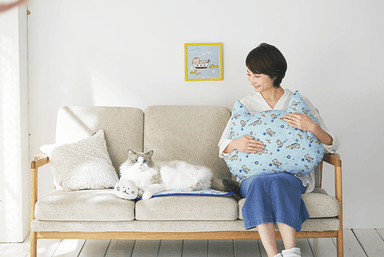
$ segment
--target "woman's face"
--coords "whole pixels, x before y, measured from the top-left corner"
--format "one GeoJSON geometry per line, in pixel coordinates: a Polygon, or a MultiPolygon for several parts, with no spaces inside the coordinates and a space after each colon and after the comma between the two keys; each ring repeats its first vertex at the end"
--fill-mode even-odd
{"type": "Polygon", "coordinates": [[[248,79],[251,85],[254,87],[255,91],[260,93],[268,90],[274,87],[273,85],[273,81],[268,75],[262,74],[256,74],[252,73],[249,69],[247,69],[247,73],[248,79]]]}

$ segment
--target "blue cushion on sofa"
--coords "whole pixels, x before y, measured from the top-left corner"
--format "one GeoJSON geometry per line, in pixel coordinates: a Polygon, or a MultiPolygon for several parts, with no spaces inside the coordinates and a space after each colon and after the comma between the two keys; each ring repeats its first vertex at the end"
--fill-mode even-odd
{"type": "Polygon", "coordinates": [[[255,137],[255,139],[263,142],[265,146],[263,150],[252,154],[241,152],[235,150],[227,157],[226,162],[231,173],[240,178],[246,178],[250,176],[259,174],[278,173],[287,172],[299,176],[311,172],[322,160],[324,152],[324,147],[312,133],[300,130],[289,125],[282,117],[287,113],[305,113],[314,121],[319,124],[316,118],[313,117],[298,91],[296,91],[291,98],[287,111],[274,110],[266,111],[251,115],[247,109],[242,105],[240,101],[236,101],[233,110],[231,120],[231,125],[228,136],[230,140],[239,138],[246,134],[255,137]]]}
{"type": "MultiPolygon", "coordinates": [[[[229,196],[233,194],[233,192],[227,192],[211,189],[203,189],[201,190],[192,191],[174,190],[164,191],[157,193],[152,196],[153,198],[157,197],[166,196],[181,196],[179,195],[192,196],[229,196]]],[[[136,199],[142,199],[141,197],[137,197],[136,199]]]]}

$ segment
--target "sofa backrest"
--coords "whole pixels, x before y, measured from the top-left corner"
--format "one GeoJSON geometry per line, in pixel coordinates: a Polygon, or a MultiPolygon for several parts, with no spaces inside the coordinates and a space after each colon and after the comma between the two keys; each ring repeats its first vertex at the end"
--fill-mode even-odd
{"type": "MultiPolygon", "coordinates": [[[[154,150],[153,160],[157,161],[172,160],[183,160],[194,164],[206,166],[225,177],[230,174],[224,160],[218,157],[218,143],[222,133],[231,114],[229,108],[210,106],[152,106],[143,111],[137,108],[127,107],[83,107],[73,106],[61,108],[58,113],[56,132],[56,144],[71,143],[90,136],[99,130],[104,129],[108,149],[113,165],[118,173],[120,165],[127,159],[128,149],[136,151],[145,151],[154,150]]],[[[316,168],[316,188],[320,183],[319,168],[316,168]]]]}
{"type": "Polygon", "coordinates": [[[230,174],[224,160],[218,157],[218,143],[227,122],[230,117],[230,110],[224,107],[206,106],[153,106],[146,109],[145,113],[140,109],[128,107],[88,107],[72,106],[61,108],[58,113],[56,132],[56,144],[71,143],[90,136],[99,130],[104,128],[108,151],[115,169],[119,171],[119,167],[127,158],[129,148],[135,151],[145,151],[154,150],[153,160],[183,160],[194,164],[206,166],[226,177],[230,174]]]}
{"type": "Polygon", "coordinates": [[[76,142],[81,139],[91,136],[100,129],[104,129],[107,146],[110,157],[114,167],[118,173],[119,167],[127,158],[129,149],[136,151],[142,151],[143,147],[144,115],[143,111],[137,108],[125,107],[80,107],[75,106],[71,107],[63,107],[58,112],[56,132],[56,143],[59,144],[76,142]]]}
{"type": "Polygon", "coordinates": [[[163,161],[172,160],[182,160],[191,163],[208,167],[223,177],[228,177],[230,173],[224,160],[219,157],[219,153],[218,142],[230,117],[231,113],[229,109],[225,107],[209,106],[152,106],[145,109],[144,144],[144,151],[154,150],[153,161],[159,160],[163,161]]]}

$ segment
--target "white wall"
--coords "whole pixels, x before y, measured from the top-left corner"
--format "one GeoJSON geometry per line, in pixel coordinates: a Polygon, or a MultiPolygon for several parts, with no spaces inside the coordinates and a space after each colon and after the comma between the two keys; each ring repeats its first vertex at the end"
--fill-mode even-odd
{"type": "MultiPolygon", "coordinates": [[[[384,141],[381,114],[384,109],[379,103],[384,93],[383,60],[384,1],[333,0],[313,1],[300,0],[292,1],[262,1],[248,0],[234,1],[212,0],[181,1],[177,0],[161,1],[154,0],[132,1],[121,0],[107,1],[92,1],[64,0],[57,1],[31,0],[29,6],[29,58],[31,155],[38,154],[40,145],[54,142],[56,111],[64,105],[99,105],[132,106],[144,109],[149,105],[172,104],[220,105],[232,108],[234,101],[253,92],[247,81],[244,61],[247,53],[261,42],[266,42],[276,45],[288,59],[288,73],[281,86],[294,90],[299,89],[319,110],[329,129],[340,137],[341,145],[339,152],[343,159],[345,227],[357,228],[384,227],[382,215],[384,210],[382,182],[384,175],[380,162],[383,152],[384,141]],[[183,44],[198,42],[223,42],[224,62],[224,80],[217,82],[185,82],[183,44]]],[[[40,183],[44,183],[41,193],[49,192],[52,177],[47,170],[44,178],[40,177],[40,183]]],[[[326,188],[332,192],[333,173],[327,171],[325,177],[326,188]]]]}
{"type": "Polygon", "coordinates": [[[29,161],[28,114],[28,85],[27,62],[27,23],[26,6],[21,6],[0,14],[0,242],[22,242],[27,236],[29,232],[29,161]]]}

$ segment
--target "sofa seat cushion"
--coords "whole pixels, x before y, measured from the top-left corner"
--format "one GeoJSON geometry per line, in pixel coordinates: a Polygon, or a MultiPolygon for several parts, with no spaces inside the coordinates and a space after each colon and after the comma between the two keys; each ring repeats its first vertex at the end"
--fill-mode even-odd
{"type": "MultiPolygon", "coordinates": [[[[325,190],[320,188],[316,188],[313,192],[306,194],[301,195],[303,199],[309,214],[310,218],[327,218],[336,217],[339,215],[340,211],[339,203],[337,199],[327,194],[325,190]]],[[[245,197],[239,201],[239,218],[243,220],[242,212],[242,208],[246,199],[245,197]]]]}
{"type": "Polygon", "coordinates": [[[158,197],[145,200],[141,200],[136,203],[136,220],[236,220],[238,217],[238,207],[237,202],[234,198],[230,197],[200,196],[166,196],[164,197],[158,197]]]}
{"type": "Polygon", "coordinates": [[[130,221],[134,219],[134,201],[126,200],[116,197],[113,189],[91,190],[87,190],[64,192],[60,189],[56,189],[36,202],[35,216],[37,220],[56,221],[130,221]]]}

